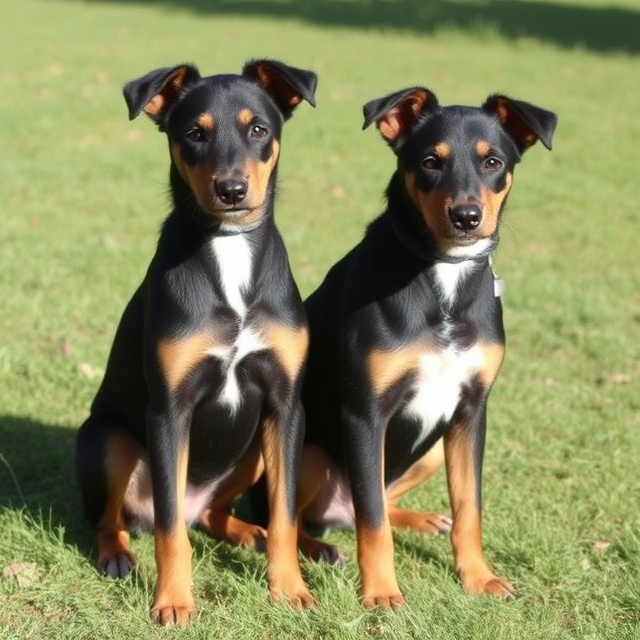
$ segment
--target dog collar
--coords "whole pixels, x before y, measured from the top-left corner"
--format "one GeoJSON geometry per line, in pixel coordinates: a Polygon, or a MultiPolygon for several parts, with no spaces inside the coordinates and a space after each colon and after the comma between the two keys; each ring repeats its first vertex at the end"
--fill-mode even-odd
{"type": "Polygon", "coordinates": [[[390,215],[391,223],[396,236],[402,245],[414,255],[426,262],[442,262],[452,264],[457,264],[468,261],[479,261],[491,255],[494,247],[490,246],[486,249],[472,256],[456,256],[440,253],[434,250],[426,244],[419,243],[414,236],[410,234],[397,218],[391,210],[390,215]]]}
{"type": "Polygon", "coordinates": [[[448,263],[451,264],[457,264],[468,261],[479,261],[491,256],[493,248],[487,249],[472,256],[454,256],[447,254],[442,254],[438,253],[432,254],[435,261],[448,263]]]}
{"type": "Polygon", "coordinates": [[[390,216],[392,226],[396,236],[402,245],[414,255],[426,262],[442,262],[450,264],[459,264],[468,261],[473,261],[477,262],[488,258],[488,264],[492,274],[494,283],[494,295],[496,298],[500,297],[504,294],[506,287],[504,280],[498,277],[493,266],[493,259],[492,255],[494,247],[491,246],[483,251],[469,257],[447,255],[435,252],[417,242],[413,236],[405,229],[391,212],[390,216]]]}
{"type": "Polygon", "coordinates": [[[268,219],[272,217],[272,213],[269,212],[257,220],[247,225],[222,228],[222,224],[219,225],[214,234],[218,236],[229,236],[242,234],[250,232],[258,228],[268,219]]]}
{"type": "Polygon", "coordinates": [[[489,266],[491,270],[494,281],[494,297],[498,298],[502,296],[506,289],[506,285],[503,279],[498,276],[494,268],[493,263],[493,256],[489,254],[489,266]]]}

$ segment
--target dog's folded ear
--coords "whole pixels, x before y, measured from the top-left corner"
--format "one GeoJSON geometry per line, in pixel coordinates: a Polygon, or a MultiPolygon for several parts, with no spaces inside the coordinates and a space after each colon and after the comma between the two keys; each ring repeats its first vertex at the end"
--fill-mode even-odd
{"type": "Polygon", "coordinates": [[[399,146],[406,135],[410,133],[423,114],[436,112],[439,108],[436,96],[428,89],[421,87],[411,87],[368,102],[363,107],[364,118],[363,129],[367,128],[374,120],[382,136],[395,148],[399,146]]]}
{"type": "Polygon", "coordinates": [[[123,88],[123,94],[129,110],[129,119],[134,119],[143,111],[160,126],[164,115],[185,88],[201,79],[200,73],[195,66],[188,64],[183,64],[179,66],[156,69],[139,78],[126,83],[123,88]]]}
{"type": "Polygon", "coordinates": [[[275,101],[286,120],[290,117],[295,107],[304,99],[315,108],[315,93],[317,85],[317,76],[314,72],[293,67],[274,60],[261,59],[247,62],[243,69],[242,75],[246,78],[257,81],[271,96],[275,101]]]}
{"type": "Polygon", "coordinates": [[[495,94],[488,97],[482,108],[485,112],[497,115],[503,126],[516,143],[522,153],[539,139],[547,149],[552,149],[552,137],[557,124],[557,118],[556,114],[523,101],[516,100],[500,94],[495,94]]]}

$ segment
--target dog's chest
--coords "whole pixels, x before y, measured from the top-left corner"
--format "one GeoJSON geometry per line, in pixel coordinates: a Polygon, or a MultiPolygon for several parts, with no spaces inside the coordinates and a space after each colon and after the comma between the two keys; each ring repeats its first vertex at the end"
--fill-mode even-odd
{"type": "Polygon", "coordinates": [[[467,262],[458,264],[441,263],[434,268],[434,284],[443,309],[443,321],[432,328],[434,340],[444,345],[440,350],[426,350],[419,355],[412,397],[404,411],[420,419],[425,437],[441,421],[450,421],[459,403],[463,387],[468,384],[481,368],[483,363],[483,353],[477,345],[462,348],[452,336],[461,321],[449,318],[447,309],[454,303],[459,286],[463,283],[472,267],[467,262]]]}
{"type": "Polygon", "coordinates": [[[260,327],[247,321],[247,309],[246,297],[251,279],[253,257],[250,245],[242,234],[217,237],[210,244],[216,261],[223,305],[233,311],[238,328],[231,340],[219,342],[209,349],[207,354],[219,360],[222,366],[223,380],[219,397],[220,402],[227,405],[231,411],[236,411],[242,400],[242,394],[237,377],[237,367],[248,355],[269,348],[261,334],[260,327]]]}
{"type": "Polygon", "coordinates": [[[452,345],[440,351],[424,353],[418,357],[418,362],[410,397],[402,412],[407,417],[418,420],[421,426],[421,434],[419,441],[424,440],[435,427],[442,422],[450,422],[460,402],[464,387],[471,383],[483,366],[484,355],[478,345],[462,350],[452,345]]]}

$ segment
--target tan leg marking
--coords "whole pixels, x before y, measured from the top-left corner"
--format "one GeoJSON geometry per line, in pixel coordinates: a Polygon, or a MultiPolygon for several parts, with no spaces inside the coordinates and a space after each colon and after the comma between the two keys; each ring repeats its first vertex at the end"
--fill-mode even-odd
{"type": "Polygon", "coordinates": [[[383,498],[383,507],[384,511],[380,525],[376,527],[369,524],[356,516],[357,553],[361,579],[362,601],[364,607],[368,609],[378,607],[385,609],[395,609],[405,604],[405,600],[399,588],[395,572],[394,559],[394,546],[384,486],[384,454],[381,461],[382,467],[378,475],[380,479],[381,485],[379,489],[383,498]]]}
{"type": "Polygon", "coordinates": [[[387,498],[390,523],[393,528],[414,530],[433,535],[449,532],[451,528],[451,519],[447,516],[429,512],[416,512],[400,508],[397,503],[408,491],[421,484],[434,474],[444,463],[444,450],[441,438],[434,445],[425,455],[411,466],[390,488],[387,492],[387,498]]]}
{"type": "Polygon", "coordinates": [[[201,526],[213,536],[237,546],[246,546],[262,550],[265,544],[267,533],[263,528],[246,522],[231,514],[231,501],[258,481],[264,470],[264,464],[260,449],[259,442],[256,441],[237,464],[233,474],[216,492],[212,502],[202,513],[199,520],[201,526]]]}
{"type": "MultiPolygon", "coordinates": [[[[477,497],[479,488],[476,483],[473,436],[464,425],[453,425],[444,439],[446,466],[453,520],[451,539],[457,571],[466,590],[471,593],[484,593],[506,598],[513,596],[515,591],[509,582],[494,575],[485,560],[482,543],[481,518],[477,497]]],[[[484,356],[483,366],[478,374],[483,385],[489,390],[497,375],[504,357],[504,345],[489,343],[480,344],[484,356]]]]}
{"type": "Polygon", "coordinates": [[[414,344],[397,350],[384,350],[378,349],[371,351],[367,357],[367,361],[369,376],[375,395],[379,397],[406,374],[417,366],[419,356],[426,352],[427,348],[423,345],[414,344]]]}
{"type": "Polygon", "coordinates": [[[479,375],[481,381],[485,387],[490,388],[497,376],[501,367],[504,357],[505,348],[503,344],[487,343],[483,343],[479,345],[483,353],[483,365],[479,375]]]}
{"type": "Polygon", "coordinates": [[[135,564],[135,559],[129,549],[129,535],[124,522],[122,511],[126,490],[133,470],[142,454],[142,447],[130,436],[123,431],[115,431],[108,442],[105,460],[107,483],[107,501],[103,515],[96,529],[98,556],[98,566],[104,574],[115,579],[126,576],[135,564]]]}
{"type": "Polygon", "coordinates": [[[283,368],[289,380],[293,381],[297,378],[307,353],[309,337],[306,327],[294,328],[283,325],[272,324],[266,327],[263,332],[267,342],[275,353],[276,357],[283,368]]]}
{"type": "Polygon", "coordinates": [[[305,510],[317,496],[325,484],[330,482],[330,476],[338,472],[329,457],[322,448],[311,444],[306,444],[303,449],[297,488],[298,488],[298,546],[301,552],[305,557],[317,561],[322,560],[330,564],[337,564],[342,565],[346,563],[346,559],[336,546],[314,538],[305,531],[303,524],[305,510]]]}
{"type": "Polygon", "coordinates": [[[386,513],[382,526],[376,529],[362,523],[356,523],[358,556],[362,585],[362,600],[364,608],[380,607],[386,609],[395,609],[403,605],[405,601],[397,582],[394,565],[394,554],[392,534],[387,514],[386,513]]]}
{"type": "Polygon", "coordinates": [[[481,517],[477,500],[477,489],[474,468],[472,437],[464,428],[454,428],[447,433],[444,440],[447,474],[453,519],[451,538],[456,570],[467,592],[490,594],[505,598],[513,596],[515,591],[509,582],[494,575],[487,564],[483,554],[481,527],[481,517]]]}
{"type": "Polygon", "coordinates": [[[187,480],[188,451],[185,447],[179,454],[176,483],[177,493],[177,507],[176,520],[173,530],[163,531],[156,526],[154,533],[155,543],[155,553],[158,576],[155,601],[151,611],[151,618],[163,625],[170,626],[175,624],[186,625],[195,614],[196,610],[192,590],[191,557],[191,548],[186,527],[184,504],[187,480]]]}
{"type": "Polygon", "coordinates": [[[213,332],[209,331],[190,335],[183,338],[173,340],[165,339],[159,341],[157,349],[158,362],[170,390],[176,390],[191,371],[202,361],[207,357],[207,351],[215,345],[216,338],[213,332]]]}
{"type": "Polygon", "coordinates": [[[308,606],[315,607],[315,601],[309,592],[303,580],[298,560],[297,546],[298,530],[296,518],[290,517],[285,494],[288,478],[284,468],[281,437],[282,430],[272,417],[264,417],[262,426],[263,444],[263,453],[266,469],[270,515],[267,540],[267,557],[269,588],[271,597],[275,602],[284,598],[297,608],[308,606]]]}

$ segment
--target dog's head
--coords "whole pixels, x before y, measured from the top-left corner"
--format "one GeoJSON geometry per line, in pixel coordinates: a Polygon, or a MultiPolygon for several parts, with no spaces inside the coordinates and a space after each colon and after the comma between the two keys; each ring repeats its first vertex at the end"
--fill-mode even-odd
{"type": "Polygon", "coordinates": [[[170,68],[157,69],[125,85],[123,91],[131,120],[144,111],[168,136],[172,165],[171,180],[175,206],[185,206],[190,198],[199,220],[238,230],[260,220],[270,208],[274,190],[274,178],[279,154],[282,125],[301,101],[305,100],[313,105],[317,78],[313,72],[294,68],[274,60],[254,60],[246,64],[241,75],[220,75],[202,77],[195,66],[185,64],[170,68]]]}
{"type": "Polygon", "coordinates": [[[550,150],[557,119],[555,114],[527,103],[500,95],[490,95],[481,107],[440,106],[434,93],[423,87],[412,87],[367,103],[364,107],[364,128],[375,122],[381,134],[395,152],[398,160],[398,170],[406,197],[418,211],[440,255],[461,259],[469,258],[489,252],[497,244],[500,216],[512,185],[513,171],[523,152],[539,140],[550,150]]]}

